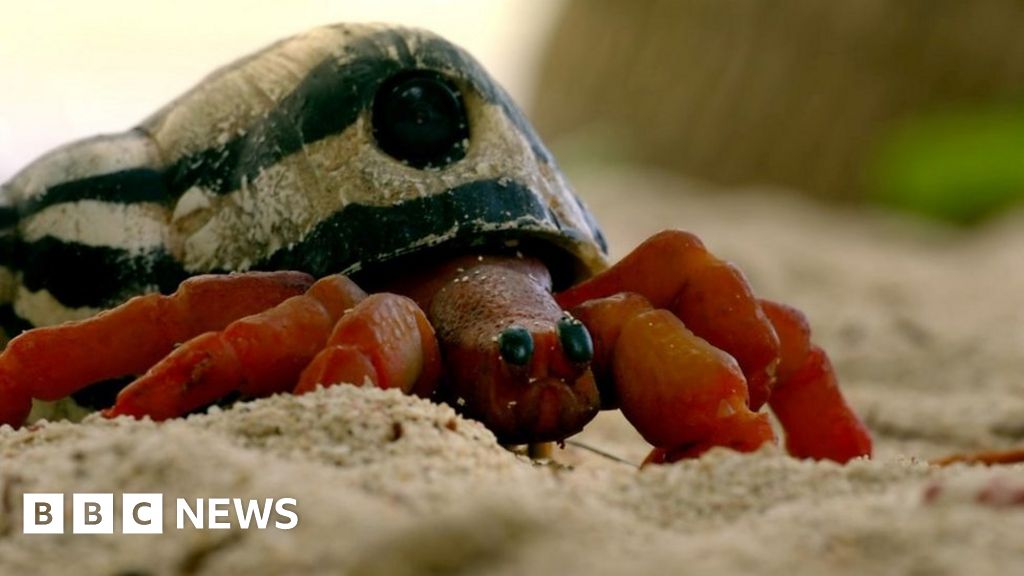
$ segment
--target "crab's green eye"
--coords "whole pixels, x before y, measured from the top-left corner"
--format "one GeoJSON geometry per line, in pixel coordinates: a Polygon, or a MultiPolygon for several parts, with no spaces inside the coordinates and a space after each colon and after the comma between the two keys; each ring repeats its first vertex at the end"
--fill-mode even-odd
{"type": "Polygon", "coordinates": [[[586,327],[578,320],[571,318],[563,318],[557,324],[557,329],[563,350],[568,358],[573,362],[584,363],[592,361],[594,351],[592,339],[586,327]]]}
{"type": "Polygon", "coordinates": [[[519,326],[511,326],[500,333],[498,338],[499,352],[502,358],[506,363],[518,366],[525,366],[530,360],[534,350],[534,343],[530,332],[524,328],[519,326]]]}
{"type": "Polygon", "coordinates": [[[397,74],[383,83],[375,96],[372,113],[373,133],[380,148],[395,159],[417,168],[437,168],[446,166],[464,157],[469,134],[466,112],[460,91],[446,77],[433,72],[421,70],[397,74]]]}

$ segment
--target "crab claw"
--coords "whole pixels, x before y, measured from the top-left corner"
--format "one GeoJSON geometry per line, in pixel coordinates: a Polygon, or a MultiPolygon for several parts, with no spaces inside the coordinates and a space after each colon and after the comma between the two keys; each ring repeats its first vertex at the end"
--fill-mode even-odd
{"type": "Polygon", "coordinates": [[[690,332],[676,316],[667,310],[653,310],[633,317],[623,328],[616,349],[614,364],[617,391],[623,413],[644,437],[655,446],[678,448],[688,446],[701,450],[715,446],[725,446],[744,451],[750,451],[776,439],[765,414],[751,411],[748,405],[748,391],[742,372],[733,358],[690,332]]]}
{"type": "Polygon", "coordinates": [[[779,354],[779,343],[777,337],[740,269],[712,255],[695,235],[677,230],[667,230],[652,236],[609,269],[590,279],[556,295],[556,299],[564,307],[571,309],[587,301],[626,292],[642,295],[653,307],[672,311],[692,330],[703,339],[732,356],[743,370],[749,393],[749,405],[754,410],[760,409],[770,395],[779,354]]]}
{"type": "Polygon", "coordinates": [[[311,391],[318,385],[328,386],[340,383],[351,383],[361,385],[367,382],[379,388],[397,388],[405,392],[428,398],[433,392],[440,375],[440,357],[434,332],[421,309],[410,298],[388,293],[377,293],[366,298],[345,314],[334,327],[325,347],[303,371],[293,392],[299,394],[311,391]]]}
{"type": "Polygon", "coordinates": [[[661,462],[696,456],[714,446],[725,446],[741,451],[753,451],[767,442],[775,442],[775,436],[767,417],[749,409],[746,381],[740,368],[732,357],[691,332],[676,315],[666,309],[656,309],[643,297],[637,294],[622,293],[611,297],[589,301],[573,309],[573,313],[594,331],[598,356],[594,364],[603,391],[611,387],[616,402],[624,415],[645,439],[656,447],[647,462],[661,462]]]}

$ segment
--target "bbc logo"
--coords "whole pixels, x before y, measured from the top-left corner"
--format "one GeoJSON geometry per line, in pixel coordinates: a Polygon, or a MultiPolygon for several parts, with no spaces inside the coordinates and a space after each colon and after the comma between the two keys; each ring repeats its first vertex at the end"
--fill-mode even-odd
{"type": "MultiPolygon", "coordinates": [[[[114,530],[114,495],[110,493],[74,493],[72,497],[72,532],[76,534],[112,534],[114,530]]],[[[163,532],[163,495],[158,493],[124,493],[122,497],[121,520],[121,532],[125,534],[159,534],[163,532]]],[[[25,493],[23,499],[23,533],[28,534],[63,534],[65,529],[64,514],[64,493],[25,493]]]]}
{"type": "MultiPolygon", "coordinates": [[[[298,524],[297,500],[293,498],[272,498],[254,499],[232,498],[175,498],[173,507],[176,521],[172,525],[180,531],[187,528],[221,530],[232,528],[233,523],[245,531],[251,527],[262,530],[272,527],[283,530],[293,530],[298,524]]],[[[164,496],[158,493],[123,493],[120,502],[120,532],[124,534],[162,534],[164,529],[164,496]]],[[[73,493],[70,513],[73,534],[112,534],[115,530],[115,510],[114,493],[73,493]]],[[[63,534],[65,529],[65,495],[60,493],[24,493],[23,498],[23,533],[28,534],[63,534]]]]}

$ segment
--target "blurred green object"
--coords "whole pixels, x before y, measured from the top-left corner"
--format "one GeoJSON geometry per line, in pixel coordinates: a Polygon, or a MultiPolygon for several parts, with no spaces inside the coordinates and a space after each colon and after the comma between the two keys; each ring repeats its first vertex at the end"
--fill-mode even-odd
{"type": "Polygon", "coordinates": [[[954,109],[914,114],[898,122],[883,136],[874,161],[868,166],[867,179],[869,197],[880,204],[959,224],[974,224],[1024,200],[1024,103],[1012,106],[954,109]]]}

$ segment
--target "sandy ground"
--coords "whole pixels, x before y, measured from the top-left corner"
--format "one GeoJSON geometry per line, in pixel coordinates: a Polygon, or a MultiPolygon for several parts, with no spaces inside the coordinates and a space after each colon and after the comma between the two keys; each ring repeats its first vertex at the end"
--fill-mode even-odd
{"type": "MultiPolygon", "coordinates": [[[[29,431],[0,430],[0,574],[289,574],[293,573],[406,574],[623,574],[694,572],[708,574],[1007,574],[1024,572],[1024,505],[1008,501],[1024,499],[1024,467],[938,469],[923,460],[954,451],[1024,444],[1024,269],[1018,264],[1024,241],[1024,214],[1011,215],[972,235],[868,213],[826,209],[784,194],[705,190],[668,178],[607,172],[575,181],[604,224],[617,256],[662,227],[682,227],[699,233],[713,250],[742,266],[760,294],[806,310],[819,339],[831,353],[849,397],[876,435],[876,459],[843,466],[792,460],[775,448],[744,456],[719,449],[696,461],[642,470],[571,446],[555,454],[558,464],[540,465],[501,449],[481,425],[458,418],[450,408],[391,393],[343,386],[301,397],[276,397],[161,425],[90,418],[83,424],[55,423],[29,431]],[[22,535],[23,492],[115,492],[163,492],[168,528],[163,535],[22,535]],[[296,497],[299,522],[294,530],[174,530],[175,497],[296,497]]],[[[648,448],[619,416],[606,413],[579,440],[633,462],[641,460],[648,448]]]]}

